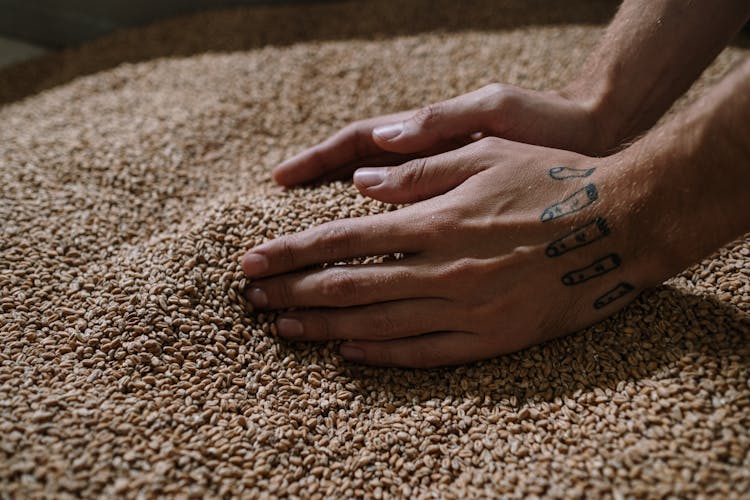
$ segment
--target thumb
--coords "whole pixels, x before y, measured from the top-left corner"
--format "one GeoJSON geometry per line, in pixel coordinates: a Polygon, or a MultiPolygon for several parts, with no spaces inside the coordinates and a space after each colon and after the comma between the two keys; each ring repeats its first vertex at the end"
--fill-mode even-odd
{"type": "Polygon", "coordinates": [[[499,90],[496,85],[489,85],[475,91],[423,108],[405,120],[377,127],[372,132],[373,141],[383,150],[399,153],[415,153],[430,150],[446,141],[454,140],[468,140],[472,134],[492,130],[497,119],[499,90]]]}
{"type": "Polygon", "coordinates": [[[354,173],[353,180],[360,192],[366,196],[388,203],[413,203],[446,193],[461,184],[467,179],[483,169],[476,157],[462,155],[456,150],[436,156],[417,159],[396,167],[360,168],[354,173]]]}

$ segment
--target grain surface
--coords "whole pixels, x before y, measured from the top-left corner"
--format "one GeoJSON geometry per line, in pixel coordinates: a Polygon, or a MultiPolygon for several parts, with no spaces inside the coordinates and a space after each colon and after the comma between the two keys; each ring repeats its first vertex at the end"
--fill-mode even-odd
{"type": "MultiPolygon", "coordinates": [[[[741,239],[657,289],[647,292],[617,316],[579,333],[512,355],[464,367],[426,371],[362,368],[342,362],[332,344],[290,344],[276,338],[270,315],[248,312],[239,260],[244,251],[259,242],[335,219],[381,212],[391,208],[364,198],[347,182],[283,191],[271,184],[269,168],[354,119],[417,106],[499,81],[536,88],[553,88],[569,79],[601,33],[611,2],[577,23],[559,12],[586,10],[576,2],[554,2],[543,12],[529,12],[538,2],[495,2],[471,1],[461,25],[449,2],[377,1],[310,8],[252,9],[202,14],[127,32],[0,74],[0,95],[18,94],[19,78],[37,75],[50,79],[48,89],[0,109],[0,497],[286,496],[304,498],[328,497],[615,496],[741,497],[750,494],[750,239],[741,239]],[[483,25],[488,14],[504,15],[502,25],[483,25]]],[[[737,47],[726,50],[681,105],[692,99],[747,54],[737,47]]]]}

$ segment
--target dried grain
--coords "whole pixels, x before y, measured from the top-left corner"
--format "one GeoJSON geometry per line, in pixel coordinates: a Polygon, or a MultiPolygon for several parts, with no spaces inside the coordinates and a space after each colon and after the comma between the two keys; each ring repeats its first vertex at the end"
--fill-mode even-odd
{"type": "MultiPolygon", "coordinates": [[[[238,264],[243,251],[262,241],[335,219],[381,212],[393,208],[362,198],[348,182],[283,191],[271,183],[268,170],[280,160],[321,139],[351,120],[435,101],[498,80],[534,88],[554,87],[567,80],[601,33],[602,25],[564,24],[560,12],[592,9],[589,2],[558,2],[546,12],[531,12],[524,2],[505,2],[504,30],[488,30],[484,20],[499,7],[496,1],[438,2],[374,2],[306,8],[252,9],[203,14],[127,32],[3,74],[0,89],[12,87],[11,76],[46,75],[51,65],[64,66],[60,78],[90,72],[94,61],[121,61],[150,54],[191,54],[206,46],[217,52],[128,63],[84,77],[0,108],[0,496],[207,497],[267,494],[302,498],[345,497],[588,496],[595,497],[688,496],[739,497],[750,493],[750,349],[747,338],[750,301],[750,239],[738,240],[658,289],[648,292],[616,317],[571,336],[520,353],[464,367],[427,371],[369,369],[346,364],[336,355],[335,344],[291,344],[276,338],[273,314],[250,313],[241,293],[247,283],[238,264]],[[233,36],[272,40],[280,24],[307,42],[222,53],[237,48],[233,36]],[[439,16],[460,8],[476,29],[439,16]],[[443,24],[460,28],[441,33],[408,33],[443,24]],[[339,19],[360,19],[343,28],[339,19]],[[401,34],[378,40],[376,33],[401,34]]],[[[736,47],[725,51],[682,105],[722,75],[747,52],[736,47]]]]}

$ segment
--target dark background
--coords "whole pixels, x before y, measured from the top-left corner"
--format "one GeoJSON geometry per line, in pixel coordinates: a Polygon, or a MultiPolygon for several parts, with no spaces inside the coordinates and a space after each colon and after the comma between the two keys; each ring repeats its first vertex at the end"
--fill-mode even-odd
{"type": "MultiPolygon", "coordinates": [[[[203,10],[249,5],[269,5],[331,2],[336,0],[0,0],[0,36],[7,36],[50,48],[59,48],[73,44],[77,44],[125,27],[144,24],[171,16],[203,10]]],[[[596,7],[602,0],[592,0],[592,8],[596,7]]],[[[746,32],[750,31],[750,23],[744,27],[746,32]]]]}
{"type": "Polygon", "coordinates": [[[67,45],[80,43],[121,28],[148,23],[155,20],[180,14],[203,10],[248,5],[269,5],[289,3],[317,3],[331,0],[0,0],[0,35],[14,38],[50,48],[59,48],[67,45]]]}

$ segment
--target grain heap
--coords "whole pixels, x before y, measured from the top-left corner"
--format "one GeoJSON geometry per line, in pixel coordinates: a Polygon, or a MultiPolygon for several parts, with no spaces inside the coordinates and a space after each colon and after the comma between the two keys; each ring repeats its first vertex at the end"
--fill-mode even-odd
{"type": "MultiPolygon", "coordinates": [[[[0,496],[152,496],[178,493],[197,496],[268,493],[303,497],[342,496],[591,495],[678,495],[739,496],[750,493],[750,349],[747,336],[750,307],[750,240],[739,241],[657,290],[648,292],[621,314],[586,331],[510,356],[465,367],[430,371],[368,369],[343,363],[332,345],[290,344],[276,339],[269,315],[247,313],[239,257],[262,240],[334,219],[384,211],[386,206],[361,198],[348,182],[282,192],[271,184],[268,172],[275,163],[357,118],[415,106],[473,89],[494,79],[532,87],[553,87],[565,81],[601,32],[601,26],[553,25],[490,32],[424,33],[379,40],[317,41],[231,53],[167,58],[121,66],[77,79],[0,110],[0,496]]],[[[132,47],[156,47],[178,28],[196,45],[242,20],[264,35],[253,9],[195,16],[124,34],[74,51],[83,69],[94,58],[128,59],[132,47]]],[[[310,8],[285,18],[291,31],[314,21],[335,31],[338,16],[354,16],[361,4],[310,8]]],[[[701,82],[713,82],[744,54],[737,48],[725,51],[701,82]]],[[[370,2],[365,8],[390,12],[392,2],[370,2]]],[[[404,27],[414,20],[406,16],[383,21],[404,27]]],[[[497,4],[489,0],[473,3],[486,10],[497,4]]]]}

